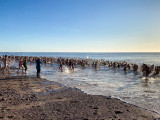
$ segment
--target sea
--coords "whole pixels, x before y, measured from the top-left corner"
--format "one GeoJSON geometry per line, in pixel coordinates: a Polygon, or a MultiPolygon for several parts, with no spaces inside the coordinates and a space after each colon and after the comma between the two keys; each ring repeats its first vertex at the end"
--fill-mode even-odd
{"type": "MultiPolygon", "coordinates": [[[[141,72],[135,73],[133,71],[129,71],[125,72],[121,69],[117,69],[109,68],[106,66],[98,66],[98,69],[96,70],[91,67],[81,68],[83,67],[77,66],[73,72],[66,66],[64,66],[64,71],[62,72],[58,69],[59,65],[55,63],[56,64],[50,65],[51,64],[46,65],[42,65],[41,77],[49,80],[50,81],[54,81],[62,84],[68,87],[77,88],[88,94],[97,95],[110,96],[114,98],[117,98],[123,101],[143,108],[160,113],[160,76],[154,76],[147,78],[143,76],[141,72]]],[[[37,56],[54,57],[77,58],[81,59],[94,60],[98,60],[102,59],[112,61],[125,61],[129,63],[135,63],[141,65],[144,63],[152,65],[160,66],[160,53],[82,53],[60,52],[0,52],[0,56],[3,55],[27,56],[37,56]]],[[[28,64],[28,68],[27,75],[36,75],[36,69],[35,64],[28,64]]],[[[18,63],[11,63],[11,66],[18,66],[18,63]]]]}

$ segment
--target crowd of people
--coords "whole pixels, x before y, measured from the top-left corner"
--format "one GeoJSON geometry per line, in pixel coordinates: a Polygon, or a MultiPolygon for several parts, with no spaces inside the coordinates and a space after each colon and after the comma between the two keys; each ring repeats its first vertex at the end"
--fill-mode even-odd
{"type": "MultiPolygon", "coordinates": [[[[43,62],[42,62],[40,57],[28,57],[24,56],[26,57],[15,56],[11,56],[3,55],[5,56],[0,56],[0,72],[3,74],[7,73],[5,72],[9,73],[10,68],[9,64],[14,61],[18,62],[18,68],[17,72],[18,74],[21,69],[23,74],[24,73],[26,74],[27,69],[27,65],[29,61],[30,63],[35,62],[36,64],[37,73],[37,77],[40,77],[41,65],[43,62]]],[[[44,61],[45,63],[45,58],[44,61]]]]}
{"type": "Polygon", "coordinates": [[[117,62],[103,61],[102,63],[103,65],[107,65],[108,67],[117,68],[123,68],[124,71],[130,71],[128,70],[132,71],[131,70],[135,72],[142,72],[144,76],[148,77],[152,75],[158,75],[160,72],[160,66],[150,65],[144,64],[144,62],[141,66],[136,64],[128,63],[124,61],[125,62],[117,62]]]}
{"type": "Polygon", "coordinates": [[[21,56],[11,56],[3,55],[5,56],[0,56],[0,72],[3,73],[9,73],[10,68],[9,64],[13,61],[15,61],[19,63],[18,66],[19,64],[17,72],[18,74],[21,69],[22,71],[22,73],[26,73],[27,69],[27,64],[29,64],[36,63],[37,75],[37,77],[40,77],[41,66],[42,62],[44,64],[52,64],[54,63],[59,64],[59,69],[62,73],[63,71],[63,67],[64,65],[69,67],[70,70],[74,71],[74,69],[78,66],[80,66],[84,68],[87,67],[92,67],[97,70],[98,68],[98,66],[104,66],[115,69],[119,69],[125,71],[125,72],[127,71],[142,72],[144,76],[148,77],[152,75],[158,75],[160,72],[160,66],[151,65],[143,64],[141,66],[136,64],[128,63],[124,61],[125,62],[120,62],[106,61],[102,59],[100,60],[82,59],[64,58],[58,57],[60,58],[48,57],[39,57],[21,56]]]}

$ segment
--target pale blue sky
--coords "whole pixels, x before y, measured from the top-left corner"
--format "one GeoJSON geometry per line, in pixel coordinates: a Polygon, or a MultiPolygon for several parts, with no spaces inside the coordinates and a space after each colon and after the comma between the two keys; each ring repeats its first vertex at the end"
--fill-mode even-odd
{"type": "Polygon", "coordinates": [[[0,44],[1,42],[0,52],[160,52],[160,8],[160,0],[0,0],[0,44]]]}

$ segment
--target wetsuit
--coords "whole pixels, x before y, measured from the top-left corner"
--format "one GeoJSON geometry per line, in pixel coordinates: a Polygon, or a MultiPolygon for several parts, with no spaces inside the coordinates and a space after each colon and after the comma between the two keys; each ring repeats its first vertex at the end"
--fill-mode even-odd
{"type": "Polygon", "coordinates": [[[27,70],[27,60],[24,60],[23,64],[25,69],[26,72],[27,70]]]}
{"type": "Polygon", "coordinates": [[[37,75],[37,77],[40,77],[41,66],[42,62],[40,59],[37,59],[36,62],[37,75]]]}

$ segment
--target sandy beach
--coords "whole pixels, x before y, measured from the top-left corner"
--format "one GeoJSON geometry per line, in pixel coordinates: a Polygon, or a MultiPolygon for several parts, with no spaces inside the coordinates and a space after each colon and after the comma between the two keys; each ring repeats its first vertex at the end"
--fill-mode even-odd
{"type": "Polygon", "coordinates": [[[149,111],[121,101],[118,99],[103,96],[93,95],[89,95],[79,90],[66,87],[57,83],[48,81],[44,79],[36,78],[32,76],[28,77],[22,76],[12,76],[8,77],[1,77],[0,80],[0,119],[7,120],[158,120],[160,117],[160,115],[154,112],[149,111]]]}

